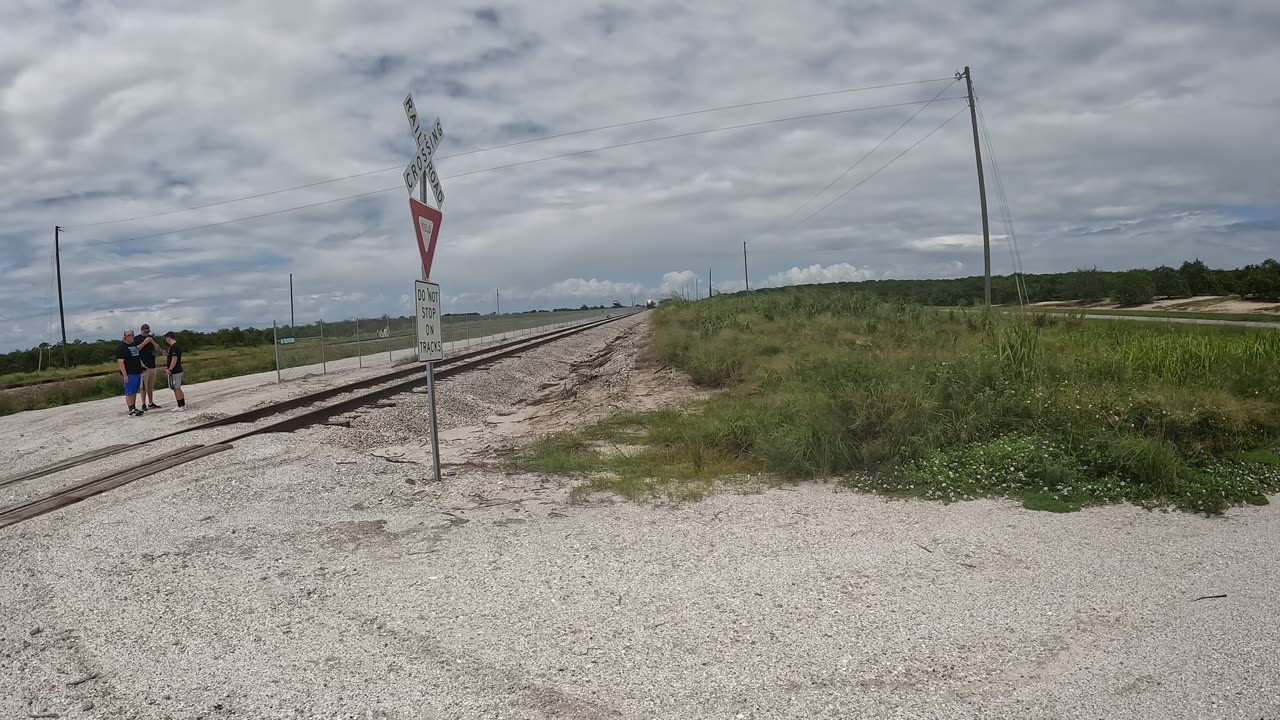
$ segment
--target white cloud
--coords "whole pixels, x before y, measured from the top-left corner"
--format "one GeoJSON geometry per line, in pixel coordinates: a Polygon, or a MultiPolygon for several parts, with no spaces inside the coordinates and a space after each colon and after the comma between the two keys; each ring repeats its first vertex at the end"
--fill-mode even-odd
{"type": "MultiPolygon", "coordinates": [[[[744,4],[635,2],[605,13],[587,0],[539,5],[497,4],[481,19],[475,6],[447,0],[424,14],[391,0],[170,3],[140,0],[129,3],[0,3],[0,349],[31,346],[51,335],[51,227],[63,225],[63,275],[71,337],[112,336],[125,324],[263,326],[289,316],[288,273],[294,272],[298,320],[410,313],[406,299],[418,264],[402,188],[272,216],[274,211],[395,187],[414,150],[399,102],[411,89],[421,113],[441,117],[446,135],[436,159],[448,199],[433,273],[456,312],[493,310],[493,288],[503,288],[503,310],[570,301],[626,300],[636,286],[659,297],[712,275],[723,289],[742,287],[742,241],[750,242],[751,277],[800,281],[857,276],[868,267],[899,278],[953,273],[981,267],[976,182],[966,113],[801,227],[795,221],[855,185],[963,107],[959,100],[936,102],[825,194],[815,195],[919,107],[898,107],[672,139],[477,174],[466,173],[592,148],[775,118],[927,99],[946,83],[842,94],[634,125],[465,155],[459,153],[590,127],[767,98],[951,75],[959,56],[970,62],[993,144],[984,147],[993,231],[1003,234],[994,180],[997,159],[1028,271],[1171,264],[1197,255],[1214,265],[1241,265],[1273,255],[1280,214],[1272,189],[1280,185],[1280,85],[1256,82],[1280,64],[1275,3],[1228,0],[1228,6],[1087,0],[1067,5],[1038,0],[1000,6],[968,0],[945,6],[913,1],[852,9],[822,0],[744,4]],[[152,214],[389,167],[388,171],[249,200],[125,223],[89,226],[89,222],[152,214]]],[[[996,272],[1008,272],[1007,252],[992,254],[996,272]]]]}
{"type": "MultiPolygon", "coordinates": [[[[906,245],[910,248],[927,252],[942,252],[979,249],[983,248],[983,238],[981,234],[953,234],[906,241],[906,245]]],[[[990,242],[993,247],[1004,244],[1007,239],[1007,235],[1000,235],[992,233],[990,237],[990,242]]]]}
{"type": "Polygon", "coordinates": [[[869,269],[856,267],[847,263],[838,263],[827,266],[814,264],[804,268],[794,267],[782,272],[773,274],[768,277],[768,285],[773,287],[807,284],[862,281],[876,278],[875,273],[869,269]]]}
{"type": "Polygon", "coordinates": [[[704,278],[697,273],[688,270],[665,272],[662,277],[662,281],[655,294],[661,298],[677,295],[693,298],[700,290],[703,295],[706,291],[704,278]],[[704,285],[699,288],[699,284],[704,285]]]}
{"type": "Polygon", "coordinates": [[[644,287],[638,283],[615,282],[595,279],[570,278],[534,292],[530,296],[535,299],[554,298],[609,299],[616,299],[626,303],[631,295],[644,293],[644,287]]]}

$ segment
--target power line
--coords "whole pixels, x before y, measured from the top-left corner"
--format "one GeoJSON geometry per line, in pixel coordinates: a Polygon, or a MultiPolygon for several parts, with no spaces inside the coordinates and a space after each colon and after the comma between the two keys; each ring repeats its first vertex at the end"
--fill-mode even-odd
{"type": "Polygon", "coordinates": [[[816,199],[845,177],[862,163],[926,109],[957,82],[958,78],[945,86],[929,101],[919,108],[869,151],[851,165],[847,169],[816,193],[794,209],[783,218],[782,223],[796,214],[811,202],[816,199]]]}
{"type": "Polygon", "coordinates": [[[836,197],[821,208],[802,219],[795,227],[798,227],[825,210],[867,182],[920,144],[952,121],[968,108],[967,102],[961,109],[921,138],[863,179],[836,197]]]}
{"type": "MultiPolygon", "coordinates": [[[[456,178],[498,170],[512,168],[545,161],[582,155],[600,151],[692,136],[799,120],[809,119],[874,110],[885,109],[934,102],[930,101],[915,101],[816,113],[775,119],[680,133],[664,136],[615,144],[597,148],[570,152],[548,157],[516,162],[479,170],[456,174],[444,179],[456,178]]],[[[958,96],[944,99],[964,99],[958,96]]]]}
{"type": "MultiPolygon", "coordinates": [[[[879,89],[925,84],[947,80],[954,82],[954,78],[936,78],[930,79],[859,87],[762,100],[653,117],[538,137],[436,157],[438,161],[539,142],[606,130],[721,111],[806,99],[879,89]]],[[[244,196],[221,201],[126,218],[82,224],[70,227],[82,228],[121,223],[164,216],[269,196],[396,170],[403,170],[403,165],[357,173],[276,190],[244,196]]]]}
{"type": "Polygon", "coordinates": [[[1011,206],[1008,199],[990,133],[980,101],[975,94],[975,103],[982,133],[988,148],[1003,222],[1009,239],[1009,246],[1015,281],[1015,288],[1018,292],[1020,303],[1024,304],[1030,301],[1026,288],[1025,271],[1022,265],[1011,206]]]}
{"type": "MultiPolygon", "coordinates": [[[[602,151],[686,137],[793,121],[913,105],[931,103],[935,100],[905,102],[874,106],[869,106],[789,117],[687,132],[627,142],[512,163],[446,176],[441,179],[453,179],[553,160],[583,155],[602,151]]],[[[403,184],[390,187],[303,205],[222,221],[146,235],[128,238],[129,241],[139,241],[276,215],[369,196],[401,189],[403,184]]],[[[126,240],[99,240],[86,242],[81,245],[110,244],[126,240]]],[[[966,99],[959,96],[941,99],[945,100],[966,99]]]]}

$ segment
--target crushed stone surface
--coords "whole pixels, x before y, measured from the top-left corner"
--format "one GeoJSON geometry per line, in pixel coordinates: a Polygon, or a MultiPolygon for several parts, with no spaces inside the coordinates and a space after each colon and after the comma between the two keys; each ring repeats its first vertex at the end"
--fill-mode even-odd
{"type": "MultiPolygon", "coordinates": [[[[503,472],[484,463],[456,462],[443,483],[431,482],[429,462],[378,452],[420,441],[402,395],[396,406],[354,416],[352,426],[248,438],[229,450],[0,532],[0,717],[162,718],[1280,718],[1280,506],[1245,507],[1215,518],[1115,506],[1061,515],[1031,512],[1009,502],[895,502],[821,483],[774,487],[748,494],[726,492],[694,504],[568,503],[572,480],[503,472]]],[[[615,327],[541,367],[534,355],[494,364],[490,383],[477,382],[466,405],[442,382],[440,404],[458,402],[450,428],[499,427],[494,412],[535,413],[576,397],[593,406],[634,389],[637,403],[679,401],[686,389],[645,400],[648,367],[615,327]],[[590,378],[610,366],[628,377],[590,378]]]]}

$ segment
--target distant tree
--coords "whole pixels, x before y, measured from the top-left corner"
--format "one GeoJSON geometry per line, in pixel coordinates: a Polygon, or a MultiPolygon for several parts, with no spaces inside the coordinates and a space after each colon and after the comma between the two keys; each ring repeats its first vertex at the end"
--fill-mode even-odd
{"type": "Polygon", "coordinates": [[[1154,284],[1156,296],[1177,298],[1191,296],[1191,292],[1185,277],[1177,270],[1168,266],[1160,266],[1151,272],[1151,278],[1154,284]]]}
{"type": "Polygon", "coordinates": [[[1244,268],[1241,294],[1254,299],[1275,302],[1280,302],[1280,262],[1274,259],[1269,259],[1258,265],[1251,265],[1244,268]]]}
{"type": "Polygon", "coordinates": [[[1062,285],[1062,289],[1066,299],[1094,302],[1104,299],[1107,294],[1104,273],[1094,267],[1087,269],[1078,269],[1074,272],[1067,274],[1062,285]]]}
{"type": "Polygon", "coordinates": [[[1138,270],[1125,273],[1112,293],[1112,300],[1122,306],[1140,305],[1152,302],[1156,293],[1155,284],[1151,276],[1147,271],[1138,270]]]}
{"type": "Polygon", "coordinates": [[[1205,263],[1197,258],[1196,260],[1184,262],[1178,270],[1186,282],[1190,295],[1213,295],[1221,292],[1221,288],[1212,275],[1211,271],[1205,263]]]}

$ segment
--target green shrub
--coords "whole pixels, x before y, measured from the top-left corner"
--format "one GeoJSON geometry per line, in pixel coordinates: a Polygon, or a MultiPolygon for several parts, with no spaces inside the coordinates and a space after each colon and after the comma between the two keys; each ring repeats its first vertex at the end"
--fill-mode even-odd
{"type": "MultiPolygon", "coordinates": [[[[536,447],[549,457],[541,467],[562,464],[598,474],[628,493],[677,492],[687,480],[698,495],[716,478],[764,471],[782,479],[842,476],[860,488],[945,500],[985,496],[1017,497],[1031,508],[1062,511],[1102,502],[1126,501],[1214,512],[1231,504],[1257,501],[1280,485],[1280,468],[1266,463],[1280,440],[1280,333],[996,314],[985,310],[930,311],[914,304],[881,301],[832,286],[809,286],[718,296],[706,301],[665,303],[653,317],[656,353],[661,362],[685,369],[698,383],[724,390],[686,410],[626,416],[628,441],[644,449],[621,459],[580,447],[536,447]]],[[[605,423],[586,434],[601,437],[618,432],[618,423],[605,423]]]]}

